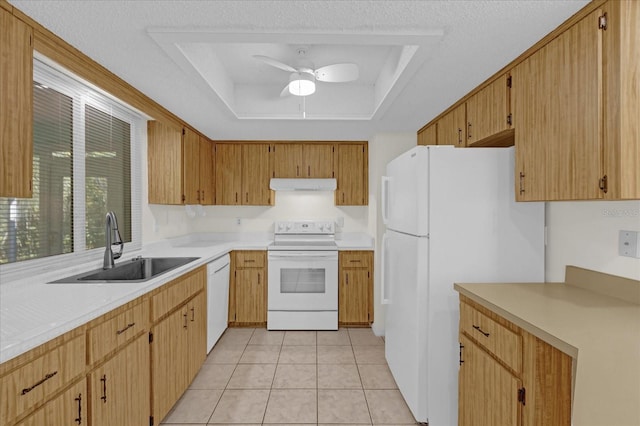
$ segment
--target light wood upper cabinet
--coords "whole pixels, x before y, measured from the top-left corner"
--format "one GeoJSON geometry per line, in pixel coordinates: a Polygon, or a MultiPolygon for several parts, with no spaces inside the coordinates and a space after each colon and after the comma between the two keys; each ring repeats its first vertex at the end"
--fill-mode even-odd
{"type": "Polygon", "coordinates": [[[367,143],[337,143],[335,150],[337,189],[335,193],[335,205],[368,205],[368,148],[367,143]]]}
{"type": "Polygon", "coordinates": [[[437,141],[438,145],[453,145],[457,147],[466,147],[466,113],[465,104],[462,104],[439,119],[437,123],[437,141]]]}
{"type": "Polygon", "coordinates": [[[243,144],[242,149],[242,205],[273,205],[273,192],[269,188],[269,183],[272,172],[271,173],[270,151],[271,153],[270,144],[243,144]]]}
{"type": "Polygon", "coordinates": [[[32,28],[14,16],[6,10],[0,9],[0,86],[0,150],[1,154],[0,167],[0,197],[7,197],[28,198],[32,197],[33,128],[33,67],[32,28]]]}
{"type": "Polygon", "coordinates": [[[182,152],[182,129],[173,125],[157,121],[149,121],[148,126],[148,197],[150,204],[182,204],[182,187],[183,175],[182,152]]]}
{"type": "Polygon", "coordinates": [[[210,205],[214,204],[214,156],[213,143],[209,140],[201,136],[199,139],[199,170],[200,204],[205,205],[210,205]]]}
{"type": "Polygon", "coordinates": [[[237,143],[232,143],[224,144],[216,143],[215,148],[215,204],[220,205],[238,205],[242,204],[241,198],[242,190],[242,145],[237,143]]]}
{"type": "Polygon", "coordinates": [[[418,132],[418,145],[437,145],[437,123],[434,123],[418,132]]]}
{"type": "Polygon", "coordinates": [[[273,177],[278,178],[330,178],[334,176],[333,163],[333,144],[313,142],[306,143],[276,143],[273,147],[274,166],[273,177]]]}
{"type": "Polygon", "coordinates": [[[475,146],[488,145],[495,146],[497,140],[508,139],[507,145],[513,145],[512,118],[510,111],[510,91],[511,81],[507,74],[504,74],[466,100],[467,127],[466,131],[467,139],[466,145],[470,146],[475,144],[475,146]]]}
{"type": "Polygon", "coordinates": [[[602,141],[602,31],[597,25],[603,10],[597,9],[518,65],[513,69],[513,106],[516,153],[516,196],[518,201],[596,199],[604,197],[598,183],[603,176],[602,157],[603,148],[602,141]]]}
{"type": "Polygon", "coordinates": [[[373,251],[344,251],[339,253],[339,287],[338,310],[338,320],[340,325],[367,325],[373,322],[373,251]]]}
{"type": "Polygon", "coordinates": [[[150,413],[150,397],[149,343],[147,334],[143,334],[95,370],[89,376],[89,380],[91,392],[91,425],[96,426],[111,426],[115,425],[130,426],[148,425],[150,413]]]}
{"type": "Polygon", "coordinates": [[[183,186],[184,204],[191,205],[200,204],[200,140],[199,136],[188,128],[184,128],[182,137],[183,157],[183,186]]]}

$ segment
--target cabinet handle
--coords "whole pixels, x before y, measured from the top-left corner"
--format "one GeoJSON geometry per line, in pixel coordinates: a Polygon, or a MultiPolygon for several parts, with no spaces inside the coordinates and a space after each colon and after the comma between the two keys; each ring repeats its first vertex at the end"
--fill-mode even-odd
{"type": "Polygon", "coordinates": [[[310,177],[311,176],[310,167],[309,165],[308,167],[308,177],[310,177]]]}
{"type": "Polygon", "coordinates": [[[78,402],[78,416],[75,420],[75,421],[78,425],[82,424],[82,394],[79,394],[78,397],[74,398],[74,400],[78,402]]]}
{"type": "Polygon", "coordinates": [[[197,190],[197,201],[200,201],[200,190],[197,190]]]}
{"type": "Polygon", "coordinates": [[[464,347],[465,346],[460,343],[459,346],[459,365],[461,365],[465,362],[464,361],[462,358],[462,354],[464,347]]]}
{"type": "Polygon", "coordinates": [[[202,198],[201,200],[204,204],[205,200],[205,191],[203,190],[201,190],[201,198],[202,198]]]}
{"type": "Polygon", "coordinates": [[[258,278],[257,282],[259,286],[261,282],[261,277],[259,273],[258,272],[257,278],[258,278]]]}
{"type": "Polygon", "coordinates": [[[134,323],[130,323],[126,325],[123,329],[117,330],[116,334],[119,335],[123,333],[127,330],[135,325],[135,321],[134,323]]]}
{"type": "Polygon", "coordinates": [[[351,263],[359,263],[362,261],[360,260],[350,260],[351,263]]]}
{"type": "Polygon", "coordinates": [[[346,280],[346,284],[348,284],[348,274],[349,273],[345,274],[346,280]]]}
{"type": "Polygon", "coordinates": [[[299,167],[297,164],[296,169],[296,176],[299,176],[299,167]]]}
{"type": "Polygon", "coordinates": [[[342,196],[342,201],[344,204],[345,200],[345,196],[343,191],[342,196]]]}
{"type": "Polygon", "coordinates": [[[188,325],[188,314],[186,311],[183,315],[184,319],[184,323],[183,328],[186,329],[187,329],[188,325]]]}
{"type": "Polygon", "coordinates": [[[472,125],[471,122],[468,122],[468,136],[467,134],[468,139],[471,139],[472,135],[471,137],[471,129],[472,125]]]}
{"type": "Polygon", "coordinates": [[[247,191],[245,198],[246,202],[248,202],[248,193],[247,191]]]}
{"type": "Polygon", "coordinates": [[[107,390],[106,385],[107,379],[105,374],[100,380],[102,383],[102,395],[100,399],[105,403],[107,402],[107,398],[106,391],[107,390]]]}
{"type": "Polygon", "coordinates": [[[247,259],[243,261],[245,262],[243,263],[255,263],[255,259],[247,259]]]}
{"type": "Polygon", "coordinates": [[[461,144],[462,142],[462,129],[460,128],[458,128],[458,144],[461,144]]]}
{"type": "Polygon", "coordinates": [[[54,372],[46,374],[43,378],[31,386],[27,388],[25,388],[21,391],[21,395],[25,395],[48,380],[57,375],[58,371],[54,371],[54,372]]]}
{"type": "Polygon", "coordinates": [[[238,200],[238,194],[236,191],[235,196],[235,201],[237,204],[238,200]]]}
{"type": "Polygon", "coordinates": [[[194,322],[195,320],[195,307],[192,307],[191,310],[192,315],[191,318],[191,322],[194,322]]]}
{"type": "Polygon", "coordinates": [[[488,333],[482,330],[479,326],[473,325],[472,327],[481,333],[486,337],[489,337],[490,333],[488,333]]]}
{"type": "Polygon", "coordinates": [[[599,189],[606,193],[608,192],[608,183],[607,185],[608,180],[607,175],[604,175],[599,181],[599,189]]]}
{"type": "Polygon", "coordinates": [[[519,191],[520,195],[521,195],[525,192],[523,182],[525,175],[523,172],[520,172],[519,175],[519,186],[520,184],[519,191]]]}

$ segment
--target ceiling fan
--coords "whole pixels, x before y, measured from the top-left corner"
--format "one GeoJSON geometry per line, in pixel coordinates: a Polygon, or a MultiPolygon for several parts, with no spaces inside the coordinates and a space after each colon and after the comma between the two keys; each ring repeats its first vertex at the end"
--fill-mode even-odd
{"type": "Polygon", "coordinates": [[[329,65],[314,69],[313,64],[306,59],[307,48],[298,48],[297,68],[267,56],[259,55],[253,55],[253,57],[271,66],[291,73],[290,75],[289,82],[280,93],[281,98],[290,94],[297,96],[307,96],[313,94],[316,88],[316,81],[332,83],[340,83],[354,81],[359,78],[359,69],[357,65],[353,63],[341,63],[329,65]]]}

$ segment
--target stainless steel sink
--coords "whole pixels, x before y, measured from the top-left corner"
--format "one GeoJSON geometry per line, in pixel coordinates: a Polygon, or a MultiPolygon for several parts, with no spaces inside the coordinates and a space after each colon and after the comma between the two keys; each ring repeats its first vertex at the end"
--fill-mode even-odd
{"type": "Polygon", "coordinates": [[[121,262],[110,269],[98,269],[75,275],[51,282],[50,284],[61,283],[129,283],[144,282],[149,280],[162,274],[196,260],[200,258],[196,257],[177,257],[155,258],[139,258],[121,262]]]}

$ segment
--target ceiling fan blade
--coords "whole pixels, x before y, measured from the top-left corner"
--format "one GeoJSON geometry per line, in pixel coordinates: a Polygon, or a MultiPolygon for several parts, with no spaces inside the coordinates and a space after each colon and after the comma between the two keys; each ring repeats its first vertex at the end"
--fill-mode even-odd
{"type": "Polygon", "coordinates": [[[280,97],[286,97],[291,95],[289,89],[289,84],[287,84],[283,89],[280,94],[280,97]]]}
{"type": "Polygon", "coordinates": [[[266,56],[260,55],[253,55],[253,57],[257,59],[262,61],[267,64],[285,71],[292,72],[296,72],[298,71],[294,68],[275,59],[266,56]]]}
{"type": "Polygon", "coordinates": [[[333,82],[337,83],[342,82],[348,82],[356,80],[359,78],[359,69],[357,65],[352,63],[341,63],[339,64],[328,65],[318,69],[314,72],[316,79],[323,82],[333,82]]]}

